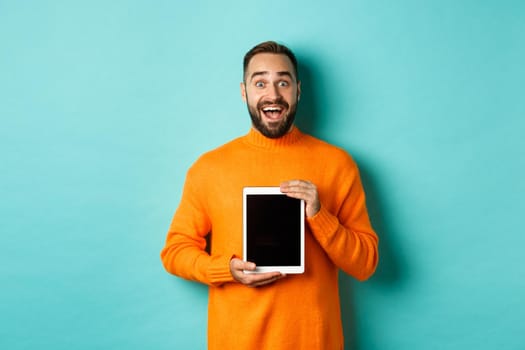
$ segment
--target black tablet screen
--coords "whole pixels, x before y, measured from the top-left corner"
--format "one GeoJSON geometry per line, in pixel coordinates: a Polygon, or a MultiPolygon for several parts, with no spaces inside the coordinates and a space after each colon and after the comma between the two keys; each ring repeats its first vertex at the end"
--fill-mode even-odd
{"type": "Polygon", "coordinates": [[[299,266],[301,263],[301,209],[300,200],[277,194],[259,194],[255,195],[247,195],[246,211],[247,245],[247,260],[253,262],[259,266],[299,266]]]}

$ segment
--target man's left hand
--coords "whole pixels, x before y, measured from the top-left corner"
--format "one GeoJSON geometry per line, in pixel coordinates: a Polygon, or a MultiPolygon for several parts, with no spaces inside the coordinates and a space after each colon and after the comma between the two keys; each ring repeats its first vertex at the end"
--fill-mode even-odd
{"type": "Polygon", "coordinates": [[[281,183],[280,188],[281,192],[282,192],[288,196],[294,198],[301,199],[305,201],[305,209],[307,217],[312,217],[317,214],[320,209],[320,203],[317,188],[312,182],[303,180],[292,180],[281,183]]]}

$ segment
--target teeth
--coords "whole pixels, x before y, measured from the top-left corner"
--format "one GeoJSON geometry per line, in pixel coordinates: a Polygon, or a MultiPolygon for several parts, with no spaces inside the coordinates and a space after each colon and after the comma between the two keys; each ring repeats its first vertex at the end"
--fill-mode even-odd
{"type": "Polygon", "coordinates": [[[268,112],[278,112],[282,110],[280,108],[270,107],[266,107],[268,108],[264,108],[263,111],[268,112]]]}

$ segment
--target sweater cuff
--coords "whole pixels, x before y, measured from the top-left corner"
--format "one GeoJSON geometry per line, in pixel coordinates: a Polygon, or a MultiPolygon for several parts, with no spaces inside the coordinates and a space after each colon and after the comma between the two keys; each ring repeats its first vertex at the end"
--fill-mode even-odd
{"type": "Polygon", "coordinates": [[[208,269],[208,273],[210,285],[215,286],[219,286],[226,282],[230,282],[234,281],[233,277],[230,271],[230,262],[234,255],[221,255],[219,256],[212,257],[212,261],[208,269]]]}
{"type": "Polygon", "coordinates": [[[337,217],[333,215],[322,205],[320,209],[313,217],[307,218],[307,222],[312,232],[316,239],[323,243],[328,240],[331,233],[336,232],[339,225],[339,221],[337,217]]]}

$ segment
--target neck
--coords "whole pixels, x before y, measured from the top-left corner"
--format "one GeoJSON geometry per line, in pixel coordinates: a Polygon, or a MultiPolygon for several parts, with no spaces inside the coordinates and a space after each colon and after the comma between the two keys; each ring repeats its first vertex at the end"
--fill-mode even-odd
{"type": "Polygon", "coordinates": [[[294,143],[301,138],[302,134],[298,128],[293,125],[285,135],[277,138],[271,138],[267,137],[260,132],[256,128],[252,127],[249,132],[246,136],[246,141],[250,144],[261,148],[272,149],[278,149],[289,146],[294,143]]]}

